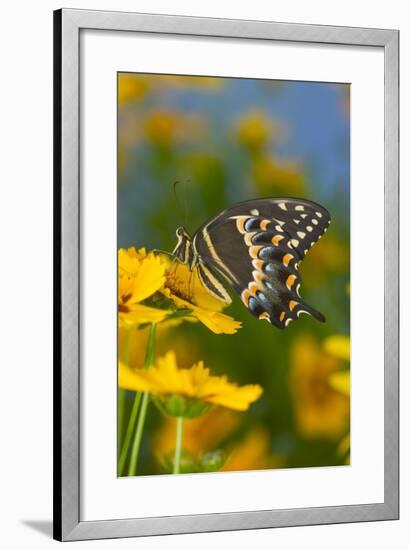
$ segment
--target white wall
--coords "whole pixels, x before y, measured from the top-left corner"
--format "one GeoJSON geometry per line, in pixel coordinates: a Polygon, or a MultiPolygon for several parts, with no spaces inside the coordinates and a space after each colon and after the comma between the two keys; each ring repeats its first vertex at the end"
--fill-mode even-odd
{"type": "MultiPolygon", "coordinates": [[[[52,438],[51,394],[52,382],[51,301],[52,115],[52,10],[62,6],[59,1],[23,2],[4,3],[1,12],[1,57],[2,61],[0,113],[1,147],[0,178],[2,193],[0,204],[1,242],[1,265],[0,304],[2,316],[0,405],[1,409],[0,495],[0,544],[5,548],[47,548],[58,543],[49,538],[52,507],[52,438]]],[[[401,152],[402,250],[407,250],[409,221],[404,208],[408,203],[408,172],[409,22],[404,10],[405,1],[390,0],[386,3],[363,0],[330,2],[323,0],[295,0],[283,2],[237,0],[233,1],[143,0],[136,2],[121,0],[89,0],[85,3],[66,1],[64,7],[118,10],[307,23],[396,28],[401,29],[401,152]]],[[[406,342],[401,361],[402,404],[401,409],[402,492],[401,521],[213,534],[175,536],[146,539],[76,543],[87,548],[108,547],[157,549],[164,547],[181,549],[233,546],[237,548],[288,548],[299,547],[337,550],[364,544],[372,549],[389,547],[404,548],[403,536],[409,536],[408,461],[408,425],[407,372],[408,356],[406,342]]],[[[409,279],[407,254],[402,260],[402,335],[408,331],[408,292],[404,283],[409,279]]],[[[362,181],[368,190],[369,204],[371,187],[369,181],[362,181]]]]}

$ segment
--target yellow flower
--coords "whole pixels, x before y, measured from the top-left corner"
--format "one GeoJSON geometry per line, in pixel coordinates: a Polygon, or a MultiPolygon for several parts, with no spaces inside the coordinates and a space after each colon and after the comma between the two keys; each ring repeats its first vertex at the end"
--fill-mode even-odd
{"type": "Polygon", "coordinates": [[[326,437],[332,439],[336,439],[347,431],[349,427],[349,398],[335,390],[330,383],[331,376],[338,371],[340,365],[338,360],[324,351],[311,336],[302,336],[296,341],[292,350],[290,383],[295,411],[296,424],[299,431],[304,437],[326,437]]]}
{"type": "Polygon", "coordinates": [[[270,434],[264,428],[258,427],[249,432],[241,441],[234,446],[228,458],[221,471],[232,471],[255,470],[278,468],[284,467],[284,462],[282,458],[277,455],[272,454],[270,449],[271,441],[270,434]]]}
{"type": "Polygon", "coordinates": [[[340,372],[335,372],[331,374],[329,378],[329,382],[332,388],[333,388],[342,394],[350,397],[350,371],[338,371],[340,372]]]}
{"type": "Polygon", "coordinates": [[[160,322],[171,312],[166,310],[162,310],[141,304],[141,302],[150,297],[162,287],[165,281],[165,277],[166,265],[160,257],[156,256],[152,253],[148,254],[144,248],[137,250],[133,247],[126,249],[120,249],[118,253],[118,310],[119,326],[132,326],[136,324],[150,322],[160,322]]]}
{"type": "Polygon", "coordinates": [[[190,270],[188,265],[182,264],[178,260],[168,261],[169,266],[166,275],[166,280],[164,286],[161,291],[165,296],[171,300],[178,309],[185,309],[189,310],[191,316],[201,322],[214,333],[219,334],[235,334],[242,324],[231,317],[220,312],[227,304],[213,297],[204,287],[200,280],[196,269],[190,270]]]}
{"type": "Polygon", "coordinates": [[[239,142],[251,151],[258,151],[266,145],[270,139],[273,133],[276,133],[276,124],[267,114],[257,110],[246,113],[243,117],[241,117],[237,124],[238,138],[239,142]]]}
{"type": "Polygon", "coordinates": [[[189,142],[200,137],[205,133],[206,127],[206,122],[204,118],[199,115],[195,114],[188,115],[168,110],[158,110],[150,113],[145,119],[143,129],[147,140],[154,145],[166,149],[180,142],[189,142]]]}
{"type": "MultiPolygon", "coordinates": [[[[189,369],[178,369],[174,352],[169,351],[166,355],[158,359],[155,365],[148,369],[133,370],[123,365],[119,364],[119,387],[134,391],[146,391],[158,397],[177,397],[186,398],[188,406],[198,401],[206,405],[219,405],[233,410],[244,411],[262,395],[262,388],[258,385],[246,385],[240,387],[233,383],[229,382],[225,376],[218,377],[210,375],[209,369],[205,368],[202,361],[195,364],[189,369]]],[[[182,414],[175,414],[175,416],[182,416],[182,414]]],[[[179,400],[176,405],[179,407],[179,400]]]]}
{"type": "Polygon", "coordinates": [[[328,337],[324,340],[323,347],[326,352],[335,357],[342,360],[346,361],[350,361],[350,337],[343,335],[333,335],[328,337]]]}
{"type": "Polygon", "coordinates": [[[175,113],[164,111],[159,112],[154,112],[146,119],[144,127],[145,133],[150,142],[158,145],[169,147],[175,139],[179,118],[175,113]]]}
{"type": "Polygon", "coordinates": [[[319,246],[312,247],[308,254],[305,263],[303,263],[303,278],[309,287],[318,287],[322,286],[324,280],[328,273],[348,273],[349,269],[350,255],[349,247],[344,243],[329,233],[320,242],[319,246]],[[320,270],[316,269],[316,265],[320,265],[320,270]]]}
{"type": "Polygon", "coordinates": [[[266,156],[262,155],[253,160],[252,173],[256,186],[260,193],[267,194],[275,193],[296,194],[302,195],[304,183],[304,177],[300,167],[294,161],[277,158],[273,156],[266,156]]]}
{"type": "Polygon", "coordinates": [[[144,78],[134,74],[120,74],[118,78],[118,103],[120,107],[126,102],[138,100],[144,97],[148,90],[147,82],[144,78]]]}
{"type": "MultiPolygon", "coordinates": [[[[215,407],[206,414],[200,417],[185,420],[183,430],[183,449],[192,455],[198,457],[200,453],[210,451],[216,448],[239,427],[239,413],[225,408],[215,407]]],[[[176,419],[172,417],[166,416],[162,424],[153,437],[153,447],[156,455],[161,456],[171,453],[174,449],[176,433],[176,419]]]]}
{"type": "MultiPolygon", "coordinates": [[[[341,360],[346,361],[350,361],[350,339],[348,336],[340,335],[333,335],[324,340],[323,349],[329,354],[341,360]]],[[[350,396],[350,372],[346,370],[342,371],[337,371],[330,374],[328,380],[331,387],[336,391],[349,398],[350,396]]],[[[344,457],[344,464],[350,464],[350,435],[348,432],[341,440],[337,448],[337,452],[339,456],[344,457]]]]}
{"type": "Polygon", "coordinates": [[[225,79],[218,77],[190,76],[159,75],[155,77],[161,85],[176,88],[187,89],[196,89],[202,91],[219,91],[225,84],[225,79]]]}

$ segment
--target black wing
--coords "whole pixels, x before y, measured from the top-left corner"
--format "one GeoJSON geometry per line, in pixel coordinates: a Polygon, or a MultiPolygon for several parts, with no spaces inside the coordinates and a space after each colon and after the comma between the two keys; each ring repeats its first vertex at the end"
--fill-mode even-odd
{"type": "Polygon", "coordinates": [[[299,293],[301,279],[298,268],[307,251],[318,241],[329,226],[330,216],[327,210],[318,204],[302,199],[285,197],[251,200],[237,204],[223,211],[203,225],[193,236],[194,246],[202,261],[210,268],[219,272],[240,296],[244,304],[257,318],[268,320],[279,328],[285,328],[291,320],[297,319],[301,313],[310,314],[320,321],[325,321],[324,316],[303,301],[299,293]]]}

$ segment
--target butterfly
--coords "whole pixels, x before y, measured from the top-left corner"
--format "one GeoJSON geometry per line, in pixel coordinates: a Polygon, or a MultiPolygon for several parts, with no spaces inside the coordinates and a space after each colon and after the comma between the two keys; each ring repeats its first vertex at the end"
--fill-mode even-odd
{"type": "Polygon", "coordinates": [[[221,281],[226,281],[239,295],[243,303],[255,317],[268,321],[281,330],[303,313],[311,315],[323,323],[326,317],[304,302],[300,296],[301,279],[298,268],[308,251],[322,236],[327,230],[331,220],[329,211],[314,202],[298,198],[282,197],[250,200],[237,203],[205,222],[191,237],[182,226],[176,229],[177,243],[172,254],[180,262],[189,266],[190,270],[196,269],[201,283],[212,296],[227,304],[231,304],[231,298],[221,281]]]}

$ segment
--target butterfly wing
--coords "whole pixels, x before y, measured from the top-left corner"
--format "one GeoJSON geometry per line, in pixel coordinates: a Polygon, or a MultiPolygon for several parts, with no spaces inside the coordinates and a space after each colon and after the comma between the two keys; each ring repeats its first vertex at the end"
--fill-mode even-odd
{"type": "Polygon", "coordinates": [[[321,237],[330,224],[330,216],[327,210],[314,202],[296,198],[283,197],[253,200],[239,203],[223,211],[203,225],[193,236],[193,245],[203,263],[209,268],[221,274],[240,296],[246,307],[258,318],[267,320],[279,328],[284,328],[302,313],[310,314],[320,321],[325,321],[324,316],[302,300],[299,294],[301,279],[298,269],[301,262],[308,251],[321,237]]]}

